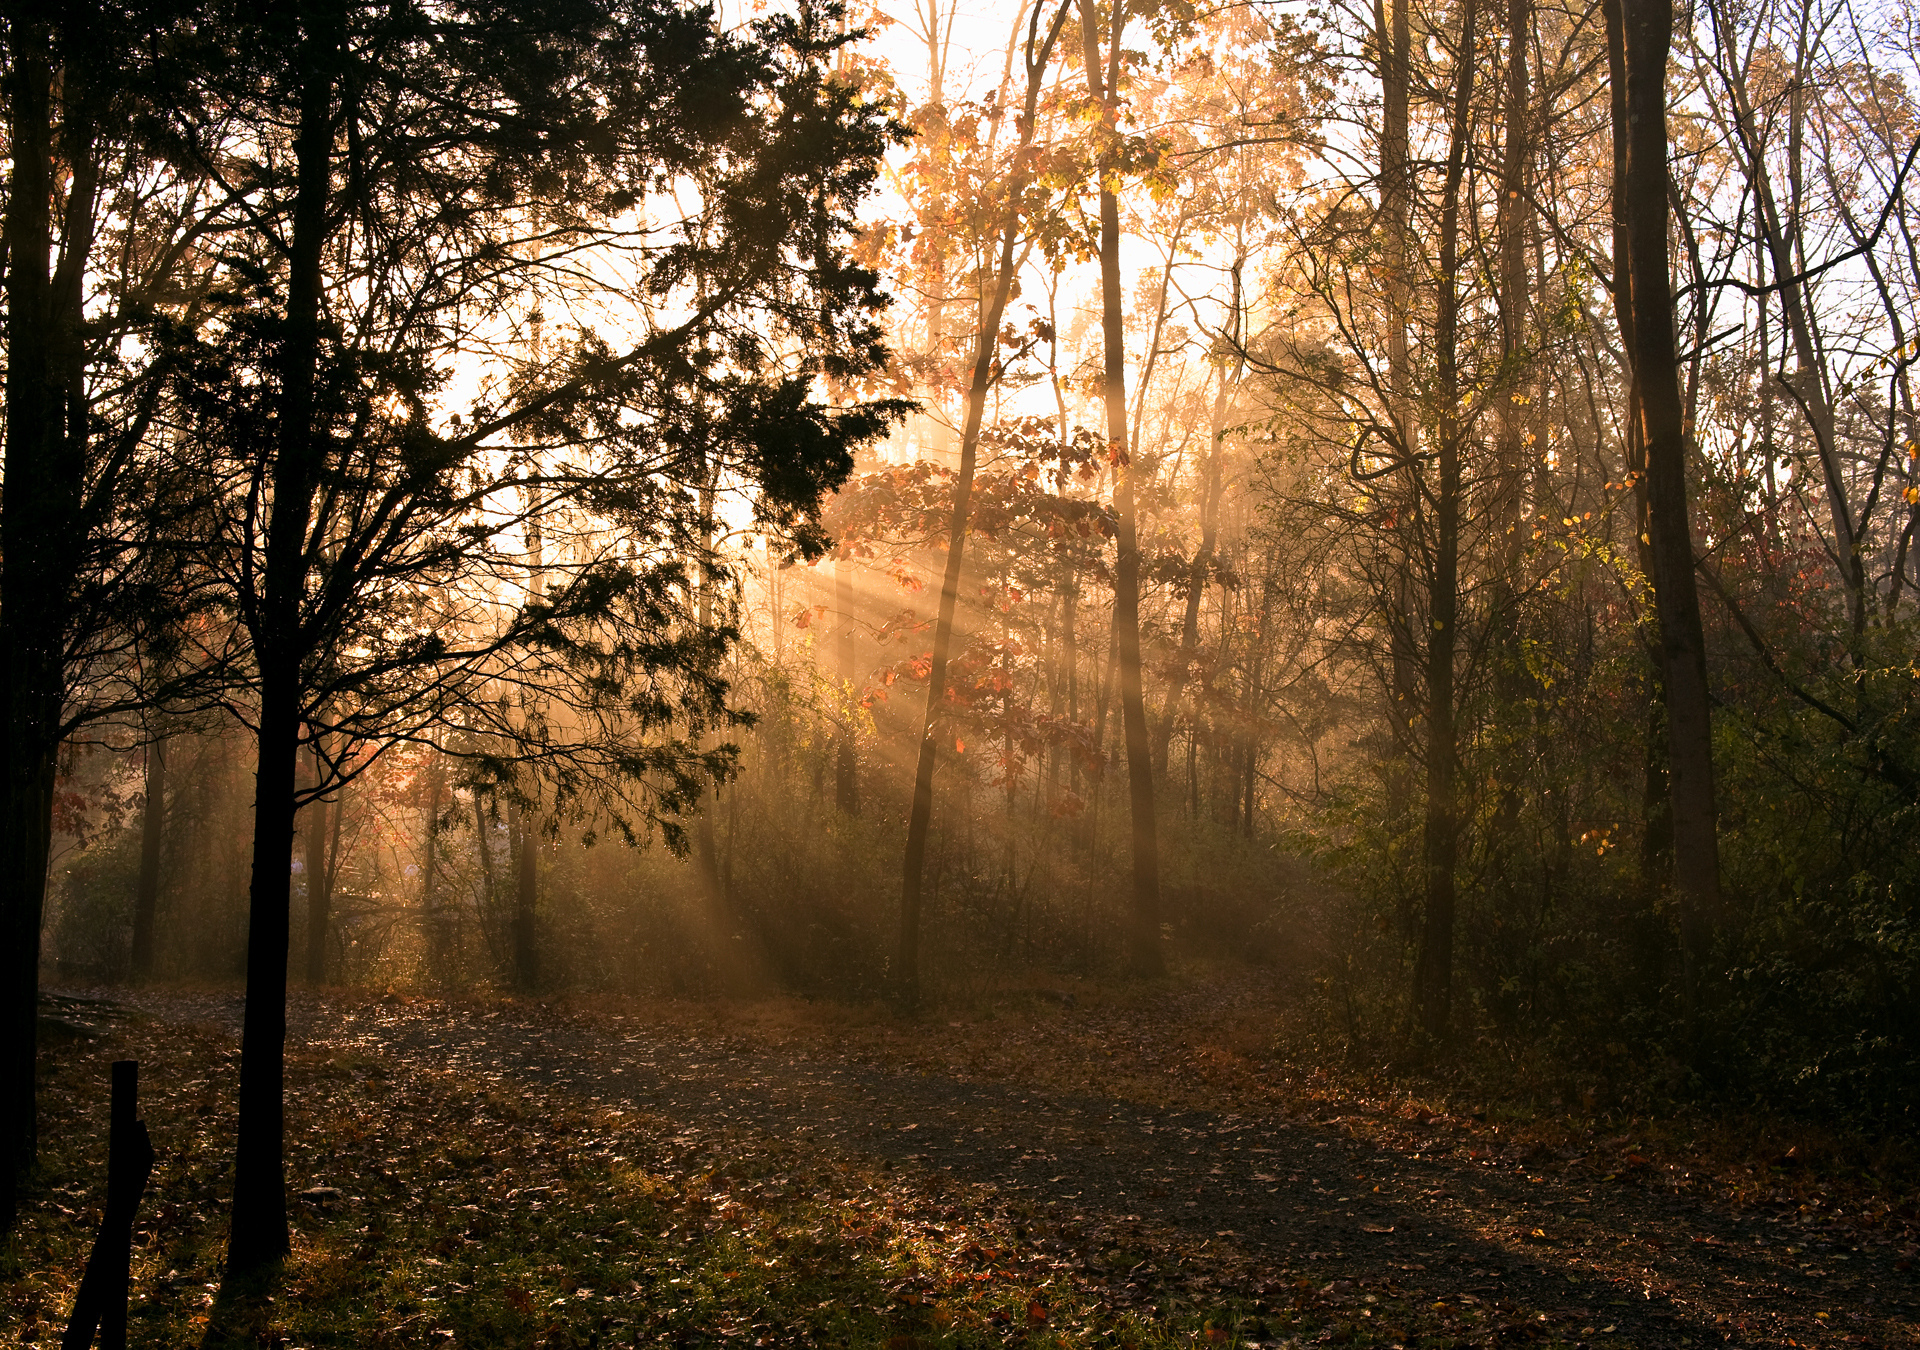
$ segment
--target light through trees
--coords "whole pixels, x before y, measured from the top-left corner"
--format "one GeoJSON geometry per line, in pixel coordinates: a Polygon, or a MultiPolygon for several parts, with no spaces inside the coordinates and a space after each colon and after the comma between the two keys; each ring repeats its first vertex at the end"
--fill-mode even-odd
{"type": "Polygon", "coordinates": [[[46,18],[8,28],[7,490],[0,518],[6,800],[0,900],[17,960],[0,1099],[11,1178],[34,1154],[32,991],[42,967],[145,980],[249,972],[236,1264],[271,1260],[286,1242],[277,1096],[287,965],[313,981],[890,999],[918,1011],[1047,978],[1187,979],[1213,959],[1267,961],[1353,1055],[1430,1064],[1509,1042],[1624,1080],[1627,1062],[1672,1064],[1690,1092],[1809,1091],[1833,1110],[1881,1110],[1914,1075],[1915,543],[1920,507],[1914,180],[1920,142],[1909,47],[1893,15],[1854,6],[1383,0],[1313,9],[1071,3],[771,10],[744,23],[658,0],[564,0],[500,9],[312,1],[268,14],[133,6],[109,38],[46,18]]]}

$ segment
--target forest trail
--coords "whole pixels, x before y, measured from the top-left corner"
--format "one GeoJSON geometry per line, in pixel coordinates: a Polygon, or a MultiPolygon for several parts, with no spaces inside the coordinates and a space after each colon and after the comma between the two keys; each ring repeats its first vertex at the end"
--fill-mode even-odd
{"type": "MultiPolygon", "coordinates": [[[[743,1133],[877,1161],[908,1183],[967,1187],[978,1202],[1029,1220],[1116,1304],[1150,1308],[1170,1288],[1266,1300],[1303,1288],[1349,1292],[1360,1317],[1374,1296],[1481,1308],[1512,1335],[1643,1345],[1920,1345],[1920,1289],[1911,1228],[1861,1228],[1818,1207],[1736,1205],[1706,1193],[1689,1172],[1608,1151],[1621,1140],[1554,1154],[1506,1146],[1470,1121],[1317,1116],[1315,1100],[1229,1090],[1185,1095],[1243,1097],[1238,1111],[1059,1087],[1060,1072],[989,1077],[1010,1067],[968,1052],[979,1073],[939,1067],[982,1028],[937,1022],[906,1031],[779,1027],[709,1014],[662,1022],[590,1008],[300,997],[292,1010],[291,1036],[495,1093],[558,1092],[659,1117],[683,1153],[721,1153],[743,1133]],[[1158,1280],[1133,1282],[1102,1258],[1106,1248],[1160,1252],[1158,1280]]],[[[1144,1022],[1065,1007],[997,1037],[1014,1069],[1034,1045],[1057,1051],[1056,1070],[1096,1048],[1140,1050],[1140,1035],[1175,1035],[1182,1008],[1144,1022]]],[[[238,997],[119,993],[151,1016],[238,1028],[238,997]]]]}

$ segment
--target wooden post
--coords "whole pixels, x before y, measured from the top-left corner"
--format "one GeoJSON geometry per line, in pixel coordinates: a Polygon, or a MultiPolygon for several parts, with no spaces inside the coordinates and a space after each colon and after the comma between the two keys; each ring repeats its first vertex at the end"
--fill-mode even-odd
{"type": "Polygon", "coordinates": [[[138,1118],[138,1063],[130,1060],[113,1063],[107,1201],[102,1221],[62,1342],[62,1350],[89,1350],[98,1331],[100,1350],[126,1350],[131,1238],[134,1218],[152,1170],[154,1155],[146,1128],[138,1118]]]}

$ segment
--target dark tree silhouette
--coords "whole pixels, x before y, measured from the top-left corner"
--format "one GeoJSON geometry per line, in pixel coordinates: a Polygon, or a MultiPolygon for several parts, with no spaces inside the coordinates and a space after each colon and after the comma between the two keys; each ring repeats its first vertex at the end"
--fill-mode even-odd
{"type": "Polygon", "coordinates": [[[204,55],[174,4],[8,6],[4,12],[4,95],[9,161],[5,215],[6,489],[0,509],[0,934],[8,955],[0,1017],[0,1226],[14,1222],[16,1185],[36,1157],[35,1026],[57,751],[76,728],[137,711],[164,697],[147,671],[174,670],[196,680],[208,666],[155,660],[180,636],[168,627],[182,577],[156,532],[160,521],[193,509],[158,465],[152,433],[165,362],[158,336],[196,303],[192,241],[205,229],[216,192],[154,150],[154,114],[177,103],[181,75],[204,55]]]}
{"type": "Polygon", "coordinates": [[[1670,282],[1666,78],[1674,22],[1671,0],[1609,0],[1606,10],[1614,101],[1616,251],[1623,244],[1626,254],[1615,258],[1620,325],[1630,367],[1629,416],[1645,467],[1645,539],[1658,619],[1660,676],[1665,702],[1668,795],[1674,888],[1679,903],[1684,1011],[1690,1029],[1696,1019],[1700,975],[1719,901],[1719,857],[1706,651],[1698,594],[1687,485],[1687,434],[1670,282]]]}
{"type": "Polygon", "coordinates": [[[187,126],[181,136],[209,171],[240,187],[219,315],[193,335],[175,391],[198,467],[221,504],[210,559],[250,640],[256,677],[230,700],[259,742],[231,1271],[259,1269],[287,1251],[282,1115],[289,865],[297,807],[360,773],[386,749],[451,729],[470,775],[506,790],[523,817],[521,863],[531,863],[533,805],[583,808],[598,788],[621,796],[620,829],[673,823],[732,755],[687,733],[726,722],[718,660],[733,631],[697,623],[689,575],[705,520],[694,486],[711,465],[802,551],[819,551],[818,499],[851,469],[851,448],[881,432],[898,410],[891,402],[835,408],[821,396],[881,362],[876,278],[843,255],[852,207],[869,186],[893,124],[827,75],[836,16],[806,13],[725,35],[706,10],[620,0],[430,7],[316,0],[260,20],[234,15],[236,45],[259,59],[221,72],[221,119],[187,126]],[[296,784],[301,744],[321,751],[320,781],[296,784]]]}

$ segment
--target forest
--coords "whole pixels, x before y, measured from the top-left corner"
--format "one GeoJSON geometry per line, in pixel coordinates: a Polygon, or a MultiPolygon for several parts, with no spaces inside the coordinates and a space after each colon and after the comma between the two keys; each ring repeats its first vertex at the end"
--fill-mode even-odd
{"type": "Polygon", "coordinates": [[[4,3],[4,449],[0,504],[0,986],[0,1301],[21,1344],[54,1344],[91,1238],[108,1057],[142,1059],[160,1162],[134,1247],[134,1343],[440,1345],[1919,1344],[1920,1158],[1920,409],[1919,29],[1903,7],[1866,0],[994,0],[268,0],[4,3]],[[1672,1222],[1676,1266],[1642,1278],[1596,1254],[1672,1222]],[[1746,1242],[1756,1214],[1794,1229],[1737,1279],[1693,1247],[1746,1242]],[[1013,1149],[1003,1164],[933,1137],[940,1112],[1013,1149]],[[1526,1207],[1603,1191],[1582,1239],[1526,1207]],[[1208,1189],[1242,1151],[1262,1170],[1216,1208],[1208,1189]],[[1705,1289],[1750,1282],[1744,1313],[1705,1289]]]}

